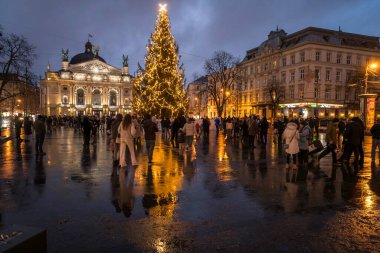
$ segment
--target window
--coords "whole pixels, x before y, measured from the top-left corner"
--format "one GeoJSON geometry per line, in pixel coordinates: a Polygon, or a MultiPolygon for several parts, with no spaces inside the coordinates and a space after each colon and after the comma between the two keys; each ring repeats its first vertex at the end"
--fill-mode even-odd
{"type": "Polygon", "coordinates": [[[359,56],[357,56],[357,65],[360,66],[361,66],[361,57],[359,56]]]}
{"type": "Polygon", "coordinates": [[[252,93],[249,97],[250,101],[248,101],[252,103],[253,102],[253,98],[252,93]]]}
{"type": "Polygon", "coordinates": [[[290,99],[294,99],[294,85],[293,85],[289,87],[289,97],[290,99]]]}
{"type": "Polygon", "coordinates": [[[327,86],[325,92],[325,99],[330,99],[331,97],[331,86],[327,86]]]}
{"type": "Polygon", "coordinates": [[[292,55],[291,58],[291,64],[295,64],[295,55],[292,55]]]}
{"type": "Polygon", "coordinates": [[[302,52],[300,54],[300,62],[305,62],[305,54],[306,53],[302,52]]]}
{"type": "Polygon", "coordinates": [[[337,54],[337,56],[336,63],[339,64],[341,63],[341,54],[337,54]]]}
{"type": "Polygon", "coordinates": [[[327,62],[331,62],[331,52],[327,52],[326,56],[326,60],[327,62]]]}
{"type": "Polygon", "coordinates": [[[331,81],[331,71],[330,70],[326,70],[326,81],[331,81]]]}
{"type": "Polygon", "coordinates": [[[250,69],[250,73],[253,74],[254,72],[254,68],[251,64],[250,69]]]}
{"type": "Polygon", "coordinates": [[[291,71],[290,80],[292,82],[296,81],[295,80],[295,71],[291,71]]]}
{"type": "Polygon", "coordinates": [[[352,56],[348,55],[346,61],[347,64],[351,64],[351,57],[352,56]]]}
{"type": "Polygon", "coordinates": [[[259,92],[260,91],[257,91],[256,96],[256,102],[259,102],[259,97],[260,99],[259,92]]]}
{"type": "Polygon", "coordinates": [[[196,88],[197,92],[200,88],[199,85],[197,85],[196,88]]]}
{"type": "Polygon", "coordinates": [[[299,93],[298,91],[299,95],[299,99],[304,99],[304,87],[302,86],[299,87],[299,93]]]}
{"type": "Polygon", "coordinates": [[[68,91],[68,87],[67,86],[63,86],[62,89],[64,91],[68,91]]]}
{"type": "Polygon", "coordinates": [[[315,82],[318,82],[320,79],[320,71],[321,70],[317,69],[315,71],[315,82]]]}
{"type": "Polygon", "coordinates": [[[320,53],[318,50],[315,55],[315,59],[316,61],[320,61],[320,53]]]}
{"type": "Polygon", "coordinates": [[[97,106],[101,105],[101,94],[100,90],[94,90],[92,94],[92,104],[97,106]]]}
{"type": "MultiPolygon", "coordinates": [[[[112,106],[117,106],[117,95],[115,91],[113,90],[111,91],[110,92],[109,105],[112,106]]],[[[199,87],[198,85],[197,87],[199,87]]]]}
{"type": "Polygon", "coordinates": [[[266,62],[264,66],[264,71],[267,71],[268,69],[268,64],[266,62]]]}
{"type": "Polygon", "coordinates": [[[304,69],[301,69],[300,72],[300,80],[304,80],[305,78],[305,73],[304,69]]]}
{"type": "Polygon", "coordinates": [[[62,98],[62,104],[68,104],[68,96],[64,95],[62,98]]]}
{"type": "Polygon", "coordinates": [[[352,71],[348,71],[346,77],[346,81],[347,83],[351,81],[352,73],[352,71]]]}
{"type": "Polygon", "coordinates": [[[286,66],[287,64],[287,62],[286,57],[283,57],[282,60],[282,66],[286,66]]]}
{"type": "Polygon", "coordinates": [[[341,87],[337,86],[335,92],[336,90],[335,94],[335,98],[336,100],[340,100],[341,96],[341,87]]]}
{"type": "Polygon", "coordinates": [[[282,83],[286,83],[286,72],[282,72],[281,75],[281,81],[282,83]]]}
{"type": "Polygon", "coordinates": [[[81,89],[80,88],[77,92],[77,105],[84,105],[84,91],[81,89]]]}
{"type": "Polygon", "coordinates": [[[246,95],[244,95],[243,98],[243,103],[246,103],[246,95]]]}
{"type": "Polygon", "coordinates": [[[336,74],[336,81],[341,81],[341,71],[337,71],[336,74]]]}
{"type": "Polygon", "coordinates": [[[316,87],[314,89],[314,97],[315,99],[319,98],[319,89],[320,88],[316,87]]]}

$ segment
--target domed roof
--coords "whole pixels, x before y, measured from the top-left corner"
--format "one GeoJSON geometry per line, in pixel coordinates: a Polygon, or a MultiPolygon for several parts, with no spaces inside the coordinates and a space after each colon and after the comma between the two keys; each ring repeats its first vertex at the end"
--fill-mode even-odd
{"type": "Polygon", "coordinates": [[[80,53],[71,58],[70,63],[71,64],[77,64],[93,60],[93,59],[97,59],[105,63],[106,63],[106,61],[96,53],[95,55],[92,49],[93,46],[89,40],[85,45],[85,51],[84,53],[80,53]]]}

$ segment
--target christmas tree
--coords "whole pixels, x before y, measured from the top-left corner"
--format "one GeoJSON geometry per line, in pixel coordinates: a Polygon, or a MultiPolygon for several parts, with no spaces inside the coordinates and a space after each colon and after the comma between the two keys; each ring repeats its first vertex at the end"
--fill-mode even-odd
{"type": "Polygon", "coordinates": [[[141,115],[148,114],[159,117],[169,117],[181,115],[186,111],[188,103],[185,90],[184,70],[182,65],[180,65],[180,57],[178,54],[178,48],[171,33],[170,26],[170,21],[166,9],[166,5],[161,5],[155,26],[155,30],[148,42],[147,49],[147,53],[145,56],[145,70],[139,64],[136,78],[134,81],[134,99],[133,106],[135,111],[141,115]]]}

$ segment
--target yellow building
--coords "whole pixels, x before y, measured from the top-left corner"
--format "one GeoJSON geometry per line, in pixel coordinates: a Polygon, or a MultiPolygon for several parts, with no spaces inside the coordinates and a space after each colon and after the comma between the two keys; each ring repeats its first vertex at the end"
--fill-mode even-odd
{"type": "Polygon", "coordinates": [[[303,117],[317,116],[323,118],[359,116],[359,102],[358,95],[362,93],[360,86],[360,80],[355,79],[356,85],[352,85],[353,77],[358,76],[363,80],[366,66],[373,61],[380,61],[380,48],[379,37],[363,35],[312,27],[309,27],[289,35],[282,29],[269,32],[267,40],[257,47],[247,51],[245,59],[241,62],[240,67],[244,69],[246,82],[242,86],[241,110],[240,115],[250,112],[272,118],[274,106],[277,116],[281,115],[303,117]],[[272,101],[276,97],[276,103],[272,101]]]}
{"type": "Polygon", "coordinates": [[[133,97],[132,90],[132,77],[129,73],[128,64],[128,57],[123,57],[123,65],[122,69],[117,68],[107,63],[99,54],[99,49],[94,47],[89,40],[85,45],[85,51],[76,55],[68,61],[68,50],[62,50],[62,69],[58,71],[51,71],[49,64],[46,72],[45,79],[41,81],[41,102],[42,112],[47,115],[88,115],[99,114],[100,116],[107,115],[113,115],[117,113],[129,113],[132,109],[132,101],[133,97]]]}

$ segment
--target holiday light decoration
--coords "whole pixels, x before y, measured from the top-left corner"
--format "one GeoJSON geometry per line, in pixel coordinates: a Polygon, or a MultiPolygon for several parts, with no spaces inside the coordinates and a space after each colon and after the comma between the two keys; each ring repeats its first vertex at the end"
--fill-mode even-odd
{"type": "Polygon", "coordinates": [[[188,102],[185,90],[185,85],[183,65],[180,65],[180,57],[178,54],[178,47],[176,44],[170,28],[170,21],[166,9],[166,4],[160,6],[160,10],[156,21],[154,34],[152,34],[147,46],[147,53],[145,56],[145,70],[139,64],[136,78],[134,81],[134,94],[133,109],[138,113],[142,115],[148,113],[153,116],[162,117],[168,117],[177,116],[186,112],[188,106],[188,102]]]}

